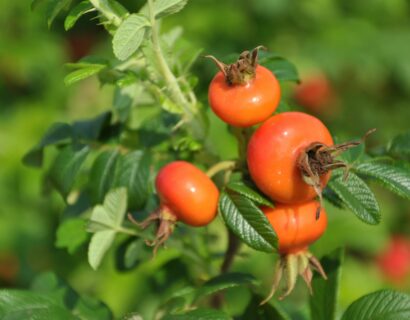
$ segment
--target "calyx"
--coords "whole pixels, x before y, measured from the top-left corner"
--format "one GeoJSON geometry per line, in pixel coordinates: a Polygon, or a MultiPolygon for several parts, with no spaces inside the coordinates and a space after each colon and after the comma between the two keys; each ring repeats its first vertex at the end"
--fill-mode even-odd
{"type": "Polygon", "coordinates": [[[262,305],[268,302],[273,296],[279,287],[283,274],[285,277],[285,290],[278,300],[282,300],[292,292],[296,283],[298,275],[302,277],[308,287],[310,294],[313,294],[311,283],[313,275],[313,271],[317,271],[326,281],[327,277],[318,259],[312,255],[309,251],[300,251],[302,252],[281,255],[276,265],[272,287],[269,295],[259,304],[262,305]]]}
{"type": "Polygon", "coordinates": [[[242,52],[236,62],[228,65],[220,61],[210,54],[204,57],[212,59],[223,74],[228,85],[242,85],[247,83],[255,77],[256,72],[256,68],[258,64],[258,53],[260,49],[266,50],[265,46],[259,46],[251,51],[246,51],[242,52]]]}
{"type": "Polygon", "coordinates": [[[341,168],[345,168],[344,180],[347,179],[350,168],[348,164],[343,161],[334,159],[347,150],[362,144],[368,136],[377,129],[371,129],[358,141],[352,141],[334,145],[331,147],[319,142],[314,142],[307,146],[298,156],[297,165],[303,179],[307,184],[312,186],[319,198],[320,204],[316,212],[316,218],[318,220],[323,201],[322,196],[322,187],[320,178],[331,170],[341,168]]]}
{"type": "Polygon", "coordinates": [[[155,258],[158,248],[163,245],[173,232],[177,221],[176,217],[168,207],[162,204],[158,209],[150,214],[144,221],[140,222],[136,221],[131,214],[128,214],[128,218],[132,223],[136,225],[143,230],[149,227],[151,224],[156,223],[157,227],[155,236],[154,240],[147,240],[144,242],[148,245],[153,247],[153,254],[155,258]]]}

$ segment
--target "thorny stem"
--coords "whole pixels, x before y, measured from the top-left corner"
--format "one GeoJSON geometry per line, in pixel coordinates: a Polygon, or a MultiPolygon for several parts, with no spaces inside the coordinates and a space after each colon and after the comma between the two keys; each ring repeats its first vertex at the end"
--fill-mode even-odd
{"type": "Polygon", "coordinates": [[[117,27],[119,27],[122,21],[121,17],[115,14],[113,9],[111,8],[109,3],[105,0],[90,0],[91,4],[103,15],[111,22],[117,27]]]}
{"type": "Polygon", "coordinates": [[[210,168],[206,173],[208,177],[212,178],[215,175],[221,171],[225,171],[228,170],[232,171],[235,167],[236,166],[236,162],[234,161],[223,161],[218,163],[217,163],[210,168]]]}
{"type": "Polygon", "coordinates": [[[167,62],[164,57],[161,47],[160,42],[158,28],[155,17],[154,0],[148,0],[149,12],[149,17],[152,31],[151,36],[153,47],[154,56],[157,61],[159,69],[166,83],[166,86],[169,91],[171,100],[182,108],[186,117],[185,121],[190,122],[194,133],[196,136],[203,137],[205,130],[204,126],[198,118],[197,120],[197,115],[198,111],[194,103],[195,99],[194,100],[190,94],[191,104],[187,99],[183,93],[174,74],[172,72],[167,62]]]}

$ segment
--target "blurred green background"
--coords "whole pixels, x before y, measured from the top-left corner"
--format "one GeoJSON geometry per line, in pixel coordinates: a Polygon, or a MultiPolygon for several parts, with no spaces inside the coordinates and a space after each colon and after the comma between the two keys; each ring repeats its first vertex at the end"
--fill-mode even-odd
{"type": "MultiPolygon", "coordinates": [[[[22,166],[21,157],[34,145],[52,122],[75,120],[96,115],[102,110],[110,108],[112,87],[99,87],[97,79],[91,78],[69,88],[64,87],[65,63],[75,61],[88,54],[98,54],[111,57],[110,40],[103,29],[85,17],[67,34],[63,29],[63,18],[57,19],[49,31],[41,9],[31,12],[30,0],[2,0],[0,4],[0,262],[0,282],[3,287],[27,288],[35,276],[43,271],[53,270],[76,290],[103,299],[118,317],[134,309],[149,315],[158,300],[182,280],[188,267],[178,259],[178,252],[172,248],[161,252],[157,260],[145,262],[132,271],[121,273],[115,271],[112,252],[98,272],[93,272],[86,262],[86,247],[71,255],[54,246],[56,230],[64,202],[43,181],[43,172],[22,166]]],[[[301,1],[277,0],[192,0],[183,11],[163,21],[163,31],[181,24],[187,40],[203,50],[220,58],[261,44],[287,58],[297,66],[304,84],[317,77],[325,78],[327,97],[316,109],[296,105],[302,102],[294,98],[296,85],[286,84],[283,88],[285,98],[298,109],[313,113],[324,121],[334,134],[343,139],[359,137],[371,127],[379,129],[368,141],[370,146],[387,143],[392,136],[410,130],[410,2],[405,0],[305,0],[301,1]]],[[[338,210],[328,204],[329,226],[325,235],[312,249],[319,257],[342,245],[348,246],[340,295],[341,309],[363,294],[384,287],[394,287],[410,293],[409,275],[398,283],[385,277],[376,262],[376,257],[387,248],[392,235],[401,234],[410,238],[410,204],[375,187],[384,219],[377,227],[366,226],[348,212],[338,210]]],[[[261,282],[266,292],[272,273],[274,257],[244,248],[233,269],[251,271],[261,282]]],[[[194,73],[200,78],[196,93],[205,103],[208,84],[216,69],[210,62],[200,58],[194,66],[194,73]]],[[[294,318],[307,313],[306,289],[299,285],[297,291],[282,304],[292,311],[294,318]]],[[[239,312],[250,295],[245,290],[228,292],[226,298],[244,302],[235,304],[239,312]]],[[[223,223],[219,218],[206,232],[218,234],[224,232],[223,223]]],[[[217,137],[223,125],[213,117],[211,137],[217,137]]],[[[142,5],[142,1],[122,1],[127,8],[135,11],[142,5]]],[[[225,234],[211,249],[221,253],[224,247],[225,234]]],[[[218,148],[228,156],[231,151],[222,142],[218,148]]]]}

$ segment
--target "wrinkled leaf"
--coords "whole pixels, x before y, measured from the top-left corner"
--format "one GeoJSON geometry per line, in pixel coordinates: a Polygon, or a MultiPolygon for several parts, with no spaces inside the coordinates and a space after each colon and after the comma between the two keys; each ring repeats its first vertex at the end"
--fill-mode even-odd
{"type": "Polygon", "coordinates": [[[347,181],[343,181],[343,175],[335,175],[331,180],[328,185],[338,196],[343,201],[344,205],[352,211],[361,220],[366,223],[374,225],[380,223],[380,209],[373,193],[362,179],[361,179],[350,171],[347,181]]]}
{"type": "Polygon", "coordinates": [[[410,319],[410,295],[390,290],[382,290],[363,296],[351,304],[343,315],[342,320],[406,320],[410,319]]]}
{"type": "Polygon", "coordinates": [[[269,222],[263,212],[249,199],[235,193],[227,192],[223,192],[220,197],[218,208],[222,215],[227,225],[233,232],[238,237],[249,246],[257,250],[267,252],[273,252],[277,247],[277,237],[269,222]]]}
{"type": "Polygon", "coordinates": [[[390,190],[398,195],[407,199],[410,199],[410,170],[399,165],[394,164],[372,161],[359,164],[354,169],[357,174],[370,178],[375,180],[390,190]]]}
{"type": "Polygon", "coordinates": [[[260,205],[271,207],[273,207],[273,206],[272,202],[255,190],[245,184],[241,182],[234,182],[227,185],[227,189],[228,189],[237,193],[253,201],[255,204],[260,205]]]}
{"type": "Polygon", "coordinates": [[[131,56],[138,49],[142,42],[146,33],[146,29],[150,24],[148,20],[145,16],[138,14],[132,14],[125,19],[120,26],[116,32],[113,38],[113,48],[115,56],[120,60],[125,60],[131,56]]]}

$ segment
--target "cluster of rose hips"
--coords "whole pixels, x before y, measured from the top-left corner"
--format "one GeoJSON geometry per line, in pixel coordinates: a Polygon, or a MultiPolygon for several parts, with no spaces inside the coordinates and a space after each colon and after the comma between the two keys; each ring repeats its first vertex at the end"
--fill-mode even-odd
{"type": "MultiPolygon", "coordinates": [[[[358,143],[334,144],[331,136],[325,125],[315,117],[299,112],[286,112],[274,114],[280,102],[281,92],[278,80],[270,70],[258,64],[258,51],[262,47],[257,47],[252,52],[244,51],[235,63],[227,65],[210,56],[216,63],[220,70],[211,82],[209,89],[209,104],[216,115],[225,122],[233,127],[246,128],[261,124],[253,133],[247,145],[247,168],[244,169],[258,188],[275,203],[275,208],[261,207],[277,235],[280,258],[277,264],[272,291],[266,301],[271,298],[278,286],[282,275],[285,271],[287,282],[284,297],[292,291],[299,273],[311,289],[312,270],[317,270],[325,279],[326,276],[319,262],[308,250],[308,246],[321,237],[327,227],[327,216],[322,206],[321,193],[329,179],[331,170],[345,165],[334,158],[340,153],[358,143]]],[[[156,248],[163,244],[172,232],[176,222],[180,221],[191,226],[203,226],[209,224],[217,214],[219,191],[211,179],[203,172],[190,163],[183,161],[175,161],[161,168],[156,178],[156,188],[160,201],[160,207],[141,224],[144,228],[154,221],[158,223],[156,238],[151,244],[156,248]]]]}

